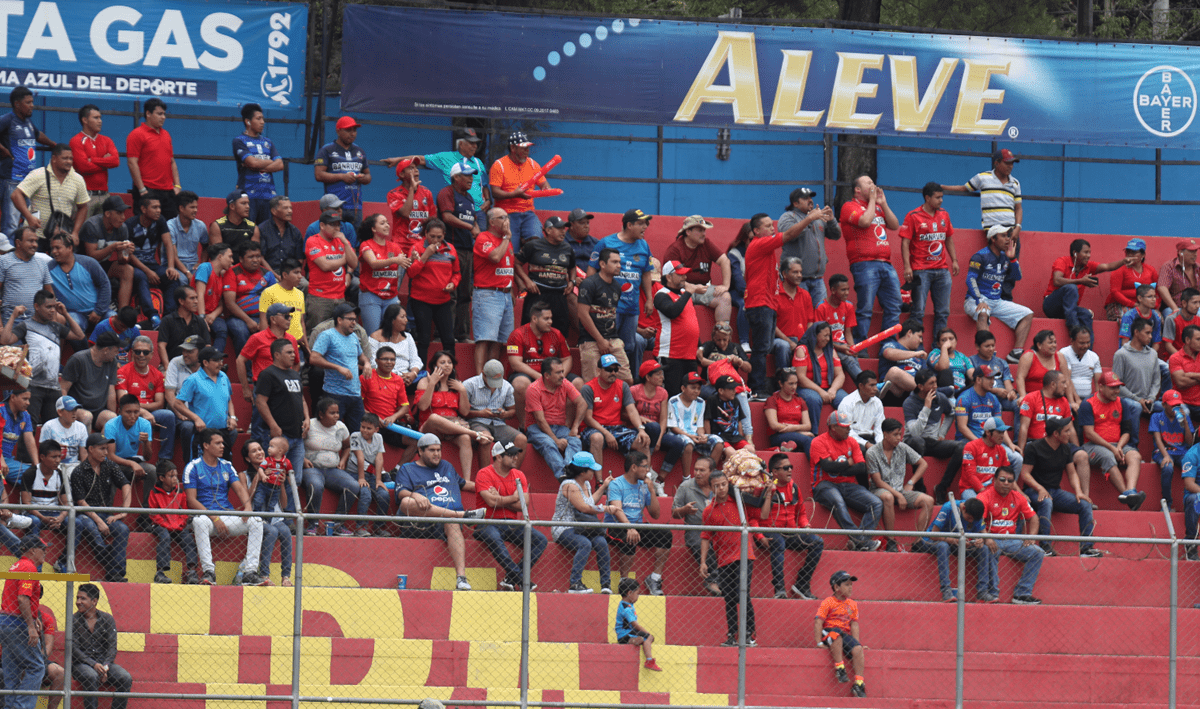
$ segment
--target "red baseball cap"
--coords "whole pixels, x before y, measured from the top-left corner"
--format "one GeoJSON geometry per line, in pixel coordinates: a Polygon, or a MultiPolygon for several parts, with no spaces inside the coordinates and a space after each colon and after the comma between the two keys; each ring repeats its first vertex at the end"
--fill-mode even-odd
{"type": "Polygon", "coordinates": [[[662,367],[657,360],[651,359],[643,362],[639,368],[639,377],[643,379],[643,380],[655,371],[662,369],[662,367]]]}
{"type": "Polygon", "coordinates": [[[1103,374],[1102,380],[1102,384],[1109,387],[1118,387],[1123,385],[1123,382],[1114,374],[1110,371],[1108,371],[1103,374]]]}
{"type": "Polygon", "coordinates": [[[1162,401],[1165,406],[1176,406],[1183,403],[1181,394],[1178,390],[1172,389],[1167,391],[1163,394],[1162,401]]]}
{"type": "Polygon", "coordinates": [[[696,383],[697,384],[703,384],[703,378],[697,372],[693,371],[694,372],[688,372],[683,382],[684,385],[696,383]]]}
{"type": "Polygon", "coordinates": [[[1176,251],[1183,250],[1200,251],[1200,242],[1193,238],[1184,239],[1178,240],[1175,244],[1176,251]]]}
{"type": "Polygon", "coordinates": [[[997,162],[1014,163],[1019,161],[1009,149],[1002,149],[994,151],[992,158],[993,162],[997,162]]]}
{"type": "Polygon", "coordinates": [[[662,265],[662,273],[664,276],[672,273],[680,275],[685,275],[689,273],[691,269],[687,268],[679,260],[672,260],[662,265]]]}
{"type": "Polygon", "coordinates": [[[406,160],[403,160],[398,163],[396,167],[396,174],[398,180],[402,179],[402,173],[405,169],[411,165],[413,161],[410,159],[406,160]]]}
{"type": "Polygon", "coordinates": [[[337,120],[336,125],[337,130],[342,130],[352,128],[357,128],[362,126],[356,120],[349,116],[343,116],[337,120]]]}

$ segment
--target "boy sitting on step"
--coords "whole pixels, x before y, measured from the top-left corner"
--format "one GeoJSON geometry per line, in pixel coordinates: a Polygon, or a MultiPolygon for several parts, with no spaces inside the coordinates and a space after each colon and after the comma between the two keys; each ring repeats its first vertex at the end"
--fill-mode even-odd
{"type": "Polygon", "coordinates": [[[863,676],[865,647],[859,643],[858,604],[852,599],[853,583],[858,578],[840,569],[831,576],[830,583],[833,595],[825,599],[820,605],[815,618],[815,640],[818,647],[828,647],[831,653],[838,682],[845,683],[850,681],[845,668],[844,658],[851,658],[855,674],[851,692],[855,697],[866,698],[866,690],[863,676]]]}

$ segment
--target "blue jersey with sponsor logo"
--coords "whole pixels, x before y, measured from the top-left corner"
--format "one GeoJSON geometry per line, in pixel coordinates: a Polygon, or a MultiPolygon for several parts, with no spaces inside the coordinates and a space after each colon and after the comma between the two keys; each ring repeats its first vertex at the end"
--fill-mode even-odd
{"type": "Polygon", "coordinates": [[[621,240],[618,234],[612,234],[598,242],[591,256],[589,266],[599,270],[599,253],[604,249],[609,248],[621,253],[621,271],[613,281],[620,286],[622,295],[616,312],[622,315],[637,315],[639,310],[639,297],[643,274],[652,270],[650,262],[651,252],[647,242],[642,238],[630,244],[621,240]]]}
{"type": "Polygon", "coordinates": [[[237,188],[253,199],[270,199],[276,194],[273,174],[250,169],[245,165],[245,159],[249,157],[267,158],[273,160],[280,157],[272,141],[263,135],[256,137],[241,134],[233,139],[232,148],[238,171],[237,188]]]}
{"type": "MultiPolygon", "coordinates": [[[[985,392],[981,397],[973,387],[960,394],[957,398],[955,410],[955,416],[966,416],[969,430],[978,437],[983,436],[983,424],[990,418],[1001,415],[1001,407],[998,399],[993,393],[985,392]]],[[[959,440],[964,438],[961,432],[956,435],[959,440]]]]}
{"type": "Polygon", "coordinates": [[[0,117],[0,144],[7,148],[12,156],[8,158],[0,158],[0,178],[22,181],[36,165],[36,157],[35,150],[38,131],[31,118],[23,120],[11,112],[0,117]]]}
{"type": "Polygon", "coordinates": [[[464,509],[461,502],[461,488],[467,483],[448,462],[442,459],[434,470],[414,461],[401,466],[397,472],[395,481],[397,491],[406,490],[423,495],[435,506],[451,510],[460,511],[464,509]]]}
{"type": "MultiPolygon", "coordinates": [[[[356,143],[347,148],[334,141],[322,147],[315,156],[315,165],[324,165],[329,174],[362,173],[367,163],[365,153],[356,143]]],[[[357,183],[349,184],[342,182],[325,184],[325,192],[336,196],[345,203],[343,209],[362,210],[361,186],[357,183]]]]}
{"type": "Polygon", "coordinates": [[[989,248],[983,248],[970,258],[967,275],[968,298],[978,301],[983,299],[1000,300],[1002,283],[1010,276],[1015,280],[1021,280],[1021,271],[1018,261],[1010,261],[1005,253],[996,254],[989,248]]]}

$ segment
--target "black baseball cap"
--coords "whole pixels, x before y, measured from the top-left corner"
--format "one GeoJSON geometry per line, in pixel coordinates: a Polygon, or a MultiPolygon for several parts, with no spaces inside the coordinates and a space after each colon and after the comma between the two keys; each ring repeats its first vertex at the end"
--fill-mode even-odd
{"type": "Polygon", "coordinates": [[[467,140],[468,142],[477,143],[481,142],[482,140],[478,135],[474,128],[466,127],[457,130],[457,138],[460,139],[467,140]]]}
{"type": "Polygon", "coordinates": [[[200,361],[218,360],[222,360],[226,358],[226,353],[211,346],[206,346],[200,351],[199,358],[200,361]]]}
{"type": "Polygon", "coordinates": [[[596,215],[588,213],[583,208],[576,208],[569,213],[567,220],[569,222],[574,222],[586,219],[593,219],[596,215]]]}
{"type": "Polygon", "coordinates": [[[544,229],[555,228],[563,228],[567,226],[567,224],[560,216],[551,216],[545,220],[543,227],[544,229]]]}
{"type": "Polygon", "coordinates": [[[648,221],[653,217],[645,213],[640,209],[631,209],[624,213],[622,220],[622,224],[625,225],[643,220],[648,221]]]}
{"type": "Polygon", "coordinates": [[[342,222],[342,217],[326,212],[321,215],[319,221],[323,224],[327,224],[340,225],[342,222]]]}
{"type": "Polygon", "coordinates": [[[723,375],[716,380],[716,387],[719,389],[723,389],[738,388],[738,383],[731,375],[723,375]]]}
{"type": "Polygon", "coordinates": [[[839,570],[832,574],[830,578],[830,583],[831,587],[835,587],[847,581],[857,581],[858,577],[852,575],[848,572],[844,570],[839,570]]]}

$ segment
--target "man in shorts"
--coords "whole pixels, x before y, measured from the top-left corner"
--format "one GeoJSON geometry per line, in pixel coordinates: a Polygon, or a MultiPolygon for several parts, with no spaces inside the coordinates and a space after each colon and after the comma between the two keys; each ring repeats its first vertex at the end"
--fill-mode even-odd
{"type": "MultiPolygon", "coordinates": [[[[514,386],[504,379],[503,365],[493,358],[484,364],[482,373],[469,378],[462,383],[468,396],[470,410],[467,416],[470,430],[489,434],[493,441],[505,444],[513,444],[518,450],[513,467],[519,467],[523,459],[527,438],[522,432],[504,423],[515,415],[514,386]]],[[[487,460],[491,449],[489,445],[480,447],[479,460],[487,460]]]]}
{"type": "Polygon", "coordinates": [[[596,377],[580,388],[580,394],[588,406],[583,420],[587,428],[580,437],[589,447],[593,457],[600,461],[605,447],[625,454],[635,449],[648,455],[650,440],[632,397],[629,385],[623,381],[618,381],[617,376],[621,369],[620,363],[613,353],[601,355],[599,361],[600,369],[596,377]],[[623,424],[622,411],[628,419],[632,427],[623,424]]]}
{"type": "MultiPolygon", "coordinates": [[[[918,510],[916,530],[926,529],[932,513],[934,499],[928,495],[914,490],[914,483],[921,480],[929,464],[914,450],[902,441],[904,430],[903,423],[893,418],[885,418],[882,423],[882,443],[870,447],[865,454],[871,485],[871,492],[881,500],[884,526],[888,530],[895,530],[895,508],[918,510]],[[913,468],[912,477],[905,483],[905,470],[911,464],[913,468]]],[[[888,538],[886,552],[896,552],[901,551],[893,538],[888,538]]]]}
{"type": "MultiPolygon", "coordinates": [[[[1138,510],[1147,497],[1146,493],[1136,489],[1141,467],[1142,457],[1137,448],[1131,445],[1132,427],[1138,425],[1139,417],[1128,421],[1124,412],[1126,404],[1120,395],[1120,388],[1124,383],[1111,372],[1105,372],[1097,388],[1097,393],[1080,405],[1078,416],[1079,422],[1082,427],[1084,441],[1082,447],[1087,453],[1090,466],[1100,470],[1119,493],[1118,500],[1133,510],[1138,510]],[[1123,477],[1119,465],[1126,467],[1123,477]]],[[[1088,494],[1088,482],[1081,480],[1084,495],[1088,494]]]]}
{"type": "MultiPolygon", "coordinates": [[[[642,450],[633,450],[625,456],[624,475],[613,480],[608,489],[608,500],[621,508],[605,515],[605,523],[639,524],[644,521],[644,512],[648,512],[653,519],[659,519],[660,511],[659,498],[651,494],[647,479],[650,470],[649,457],[642,450]]],[[[672,543],[672,532],[660,529],[616,529],[610,528],[607,535],[610,546],[614,547],[619,557],[618,568],[620,576],[624,578],[629,575],[636,550],[640,547],[654,550],[654,570],[646,579],[646,587],[651,595],[664,595],[662,588],[662,574],[669,556],[672,543]]]]}
{"type": "Polygon", "coordinates": [[[1001,299],[1001,293],[1006,279],[1020,280],[1021,272],[1012,238],[1013,227],[995,224],[987,232],[988,245],[973,255],[970,260],[967,273],[967,296],[964,303],[964,313],[976,320],[977,330],[990,332],[992,319],[1001,321],[1014,330],[1014,346],[1006,358],[1010,364],[1017,365],[1032,324],[1033,310],[1016,302],[1001,299]]]}

